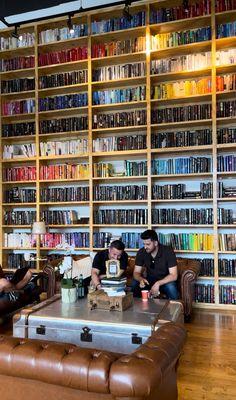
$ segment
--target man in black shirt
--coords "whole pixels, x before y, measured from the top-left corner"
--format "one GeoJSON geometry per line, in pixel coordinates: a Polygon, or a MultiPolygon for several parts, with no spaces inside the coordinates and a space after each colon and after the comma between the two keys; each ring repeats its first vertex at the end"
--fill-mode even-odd
{"type": "Polygon", "coordinates": [[[163,245],[159,243],[157,233],[153,230],[147,230],[141,234],[141,238],[143,239],[144,247],[139,250],[136,256],[134,274],[134,278],[136,283],[133,287],[134,295],[139,296],[141,289],[148,289],[153,296],[158,296],[160,292],[165,294],[170,299],[178,299],[178,293],[176,281],[177,281],[177,263],[175,254],[171,247],[163,245]],[[143,268],[145,272],[145,279],[142,275],[143,268]]]}
{"type": "Polygon", "coordinates": [[[109,248],[98,252],[94,258],[92,266],[92,282],[95,288],[97,289],[101,288],[100,281],[102,277],[106,276],[106,261],[111,260],[119,260],[120,262],[121,275],[127,267],[128,263],[128,254],[124,251],[125,247],[123,242],[119,240],[116,240],[111,243],[109,248]]]}

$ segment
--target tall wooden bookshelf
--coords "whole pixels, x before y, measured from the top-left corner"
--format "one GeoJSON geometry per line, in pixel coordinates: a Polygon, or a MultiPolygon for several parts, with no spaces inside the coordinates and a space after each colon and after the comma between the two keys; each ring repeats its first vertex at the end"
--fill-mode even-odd
{"type": "MultiPolygon", "coordinates": [[[[0,145],[2,158],[0,163],[1,173],[1,212],[2,227],[0,231],[1,263],[9,270],[9,257],[16,254],[33,253],[38,260],[34,265],[38,272],[43,264],[40,260],[50,253],[64,251],[63,246],[56,248],[37,238],[34,249],[26,245],[22,237],[9,243],[7,233],[31,233],[31,223],[23,224],[20,212],[29,211],[32,219],[42,220],[42,213],[48,214],[54,223],[48,223],[49,233],[83,233],[80,246],[76,245],[74,251],[83,253],[100,249],[105,245],[94,245],[94,234],[135,234],[126,246],[133,255],[137,250],[137,235],[147,228],[156,228],[163,242],[175,242],[177,255],[208,260],[199,281],[198,307],[235,308],[234,304],[224,304],[224,301],[235,302],[235,287],[236,241],[234,231],[236,219],[235,204],[236,173],[235,148],[236,141],[235,66],[236,55],[235,10],[220,8],[225,2],[211,1],[211,11],[206,9],[197,17],[185,13],[184,17],[170,21],[181,11],[182,1],[176,0],[167,13],[163,13],[165,21],[160,21],[161,9],[165,10],[170,6],[167,1],[141,1],[129,8],[134,26],[102,32],[102,21],[123,17],[123,7],[119,6],[73,15],[72,22],[79,27],[78,38],[72,35],[65,39],[65,28],[61,39],[53,35],[53,30],[67,27],[67,18],[58,18],[20,27],[19,34],[34,33],[34,44],[0,51],[1,71],[1,132],[0,145]],[[6,181],[6,167],[35,167],[36,176],[6,181]],[[52,195],[53,188],[77,188],[78,192],[88,190],[79,201],[67,197],[64,202],[52,195]],[[68,142],[73,140],[86,147],[77,151],[72,146],[71,154],[51,155],[56,142],[68,142]],[[34,90],[4,89],[5,81],[35,78],[34,90]],[[34,65],[21,68],[9,67],[13,58],[30,56],[34,58],[34,65]],[[16,106],[6,106],[5,102],[30,100],[34,101],[28,111],[15,114],[16,106]],[[34,132],[17,126],[18,134],[13,134],[12,124],[35,123],[34,132]],[[31,189],[31,199],[23,198],[20,203],[14,190],[31,189]],[[64,75],[79,71],[87,77],[70,82],[64,75]],[[56,224],[53,212],[64,211],[64,223],[56,224]],[[132,74],[128,72],[124,75],[116,70],[127,64],[133,65],[132,74]],[[120,150],[114,150],[115,143],[131,142],[131,138],[137,141],[120,150]],[[6,158],[6,146],[14,145],[14,157],[6,158]],[[59,58],[58,51],[70,53],[70,60],[59,58]],[[67,119],[66,128],[57,128],[58,120],[67,119]],[[21,156],[16,154],[25,144],[29,145],[21,156]],[[111,210],[116,210],[117,223],[112,220],[111,210]],[[51,197],[43,197],[42,191],[51,190],[51,197]],[[78,164],[82,165],[74,176],[71,171],[78,164]],[[99,164],[100,173],[95,174],[95,164],[99,164]],[[106,71],[105,66],[113,70],[113,77],[106,71]],[[78,117],[77,125],[67,121],[78,117]],[[71,177],[61,172],[64,167],[71,177]],[[6,134],[6,124],[11,125],[6,134]],[[4,107],[14,111],[2,111],[4,107]],[[114,197],[108,197],[109,189],[114,197]],[[51,171],[56,166],[56,175],[51,171]],[[28,153],[34,148],[35,154],[28,153]],[[230,211],[219,210],[227,207],[230,211]]],[[[9,39],[12,30],[2,30],[0,36],[9,39]]],[[[201,1],[190,1],[189,10],[197,2],[201,13],[201,1]]],[[[68,234],[61,243],[69,243],[68,234]]],[[[16,265],[18,261],[12,260],[12,266],[16,265]]]]}

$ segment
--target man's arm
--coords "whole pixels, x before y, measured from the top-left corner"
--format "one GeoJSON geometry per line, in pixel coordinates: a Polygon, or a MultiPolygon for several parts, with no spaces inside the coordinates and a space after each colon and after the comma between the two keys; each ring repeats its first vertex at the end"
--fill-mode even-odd
{"type": "Polygon", "coordinates": [[[177,270],[177,266],[176,266],[169,268],[169,274],[164,278],[158,281],[152,286],[151,291],[152,294],[158,295],[160,290],[160,286],[161,286],[167,283],[174,281],[176,281],[178,276],[177,270]]]}
{"type": "Polygon", "coordinates": [[[95,288],[97,288],[98,285],[100,285],[100,277],[99,279],[100,270],[96,268],[92,268],[91,273],[92,282],[95,288]]]}
{"type": "Polygon", "coordinates": [[[146,279],[142,277],[142,268],[144,267],[135,265],[134,271],[133,275],[134,279],[138,281],[141,288],[144,287],[145,287],[146,284],[150,284],[149,283],[146,279]]]}

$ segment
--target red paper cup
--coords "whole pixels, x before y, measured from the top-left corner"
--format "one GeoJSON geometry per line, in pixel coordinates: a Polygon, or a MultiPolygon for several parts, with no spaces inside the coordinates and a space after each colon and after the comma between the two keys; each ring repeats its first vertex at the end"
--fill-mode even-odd
{"type": "Polygon", "coordinates": [[[147,290],[143,290],[141,291],[142,297],[142,301],[148,301],[149,295],[149,291],[147,290]]]}

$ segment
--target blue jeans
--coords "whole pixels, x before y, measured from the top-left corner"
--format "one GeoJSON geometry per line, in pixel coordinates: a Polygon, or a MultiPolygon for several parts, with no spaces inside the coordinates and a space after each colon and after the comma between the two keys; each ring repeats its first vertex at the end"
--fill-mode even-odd
{"type": "MultiPolygon", "coordinates": [[[[166,295],[167,299],[175,300],[179,299],[179,295],[177,287],[177,282],[175,281],[171,282],[170,282],[161,286],[160,287],[160,291],[161,293],[166,295]]],[[[142,290],[139,285],[139,282],[134,279],[133,278],[131,285],[131,289],[133,293],[134,297],[141,297],[141,290],[142,290]]],[[[148,290],[150,290],[153,285],[156,282],[150,282],[150,284],[145,286],[143,289],[148,290]]]]}

